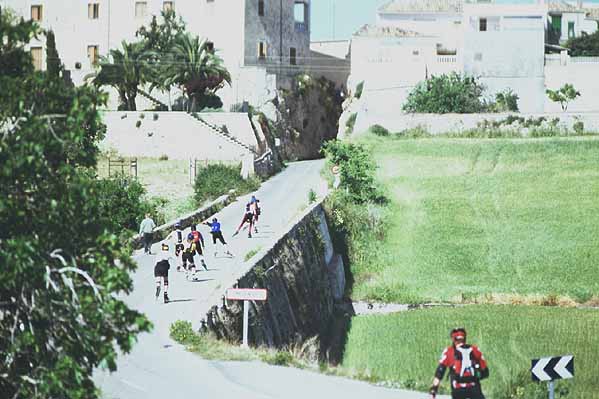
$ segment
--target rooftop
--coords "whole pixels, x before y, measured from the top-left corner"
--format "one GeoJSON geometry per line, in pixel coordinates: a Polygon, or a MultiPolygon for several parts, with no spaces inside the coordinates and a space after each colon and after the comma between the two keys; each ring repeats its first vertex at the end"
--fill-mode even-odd
{"type": "Polygon", "coordinates": [[[392,27],[372,25],[367,24],[361,27],[354,35],[364,37],[417,37],[422,36],[419,32],[405,30],[397,27],[392,27]]]}
{"type": "Polygon", "coordinates": [[[586,14],[588,19],[594,20],[599,22],[599,8],[587,8],[586,10],[585,8],[586,14]]]}
{"type": "Polygon", "coordinates": [[[408,13],[421,12],[444,13],[461,13],[463,10],[463,6],[464,0],[393,0],[380,7],[378,11],[380,13],[408,13]]]}
{"type": "Polygon", "coordinates": [[[573,13],[580,12],[585,12],[583,10],[571,4],[570,4],[563,0],[546,0],[546,4],[548,5],[549,12],[573,13]]]}

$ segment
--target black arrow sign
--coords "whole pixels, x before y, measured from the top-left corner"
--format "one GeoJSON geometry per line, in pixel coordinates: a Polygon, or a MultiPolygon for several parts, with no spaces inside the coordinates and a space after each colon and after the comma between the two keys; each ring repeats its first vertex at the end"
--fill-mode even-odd
{"type": "Polygon", "coordinates": [[[531,363],[531,372],[533,381],[551,381],[561,379],[573,378],[574,374],[574,357],[571,355],[562,356],[549,358],[533,359],[531,363]]]}

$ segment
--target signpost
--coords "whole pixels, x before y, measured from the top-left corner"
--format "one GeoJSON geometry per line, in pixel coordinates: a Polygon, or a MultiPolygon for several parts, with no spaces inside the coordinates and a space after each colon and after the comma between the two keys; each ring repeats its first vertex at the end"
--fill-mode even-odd
{"type": "Polygon", "coordinates": [[[537,359],[533,359],[531,363],[531,372],[533,381],[549,381],[549,399],[554,399],[554,381],[560,379],[569,379],[574,377],[574,357],[571,355],[564,355],[566,356],[550,357],[537,359]]]}
{"type": "Polygon", "coordinates": [[[267,289],[227,289],[225,296],[227,300],[244,300],[243,309],[243,339],[242,346],[248,348],[248,337],[249,315],[249,301],[266,301],[267,297],[267,289]]]}

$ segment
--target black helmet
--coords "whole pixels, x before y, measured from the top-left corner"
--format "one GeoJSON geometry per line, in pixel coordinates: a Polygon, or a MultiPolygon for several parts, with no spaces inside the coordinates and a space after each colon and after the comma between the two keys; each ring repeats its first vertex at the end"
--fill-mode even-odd
{"type": "Polygon", "coordinates": [[[176,222],[174,226],[176,228],[180,229],[182,226],[182,224],[180,220],[176,222]]]}
{"type": "Polygon", "coordinates": [[[197,228],[196,224],[191,224],[190,229],[191,227],[191,231],[196,231],[197,229],[197,228]]]}

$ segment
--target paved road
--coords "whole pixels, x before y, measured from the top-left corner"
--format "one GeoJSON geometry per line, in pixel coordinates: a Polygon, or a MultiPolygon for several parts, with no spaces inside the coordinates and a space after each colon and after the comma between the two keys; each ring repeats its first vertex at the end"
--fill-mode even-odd
{"type": "MultiPolygon", "coordinates": [[[[170,272],[170,304],[154,300],[153,257],[139,252],[135,257],[139,267],[133,276],[134,291],[126,300],[130,306],[146,314],[154,324],[154,331],[142,335],[131,354],[120,356],[118,363],[118,372],[110,374],[98,370],[94,378],[103,391],[105,399],[188,399],[200,397],[208,399],[241,397],[245,399],[327,397],[362,398],[425,398],[423,395],[376,387],[365,383],[289,368],[271,366],[257,362],[228,362],[206,361],[175,343],[168,337],[169,325],[176,320],[191,320],[196,328],[210,306],[221,298],[223,289],[235,282],[246,254],[253,249],[269,247],[308,203],[308,193],[311,189],[321,194],[326,191],[326,185],[319,176],[324,161],[291,163],[286,170],[262,185],[256,195],[261,201],[263,212],[258,227],[259,233],[249,240],[246,231],[231,237],[241,219],[248,196],[243,197],[216,215],[222,224],[225,237],[235,258],[226,257],[220,243],[215,248],[210,241],[207,245],[207,262],[209,271],[201,273],[200,282],[188,282],[183,273],[170,272]],[[214,258],[214,249],[221,252],[214,258]]],[[[210,239],[207,225],[200,228],[206,240],[210,239]]],[[[153,246],[153,253],[158,251],[159,243],[153,246]]]]}

